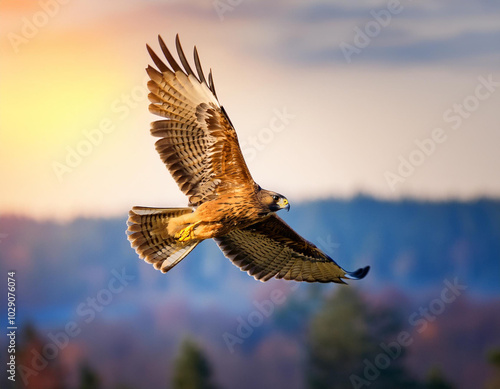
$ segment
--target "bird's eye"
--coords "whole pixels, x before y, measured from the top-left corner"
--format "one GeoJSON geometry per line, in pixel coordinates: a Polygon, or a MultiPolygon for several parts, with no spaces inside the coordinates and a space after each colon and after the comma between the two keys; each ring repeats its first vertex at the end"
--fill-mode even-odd
{"type": "Polygon", "coordinates": [[[276,195],[273,195],[273,199],[274,201],[278,201],[279,199],[280,198],[276,195]]]}

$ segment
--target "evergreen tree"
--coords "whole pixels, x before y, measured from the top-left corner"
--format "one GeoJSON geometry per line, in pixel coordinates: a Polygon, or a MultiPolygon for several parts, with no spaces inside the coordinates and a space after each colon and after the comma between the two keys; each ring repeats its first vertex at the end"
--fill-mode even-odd
{"type": "Polygon", "coordinates": [[[453,389],[453,387],[445,378],[440,368],[436,367],[434,367],[429,371],[426,384],[426,389],[453,389]]]}
{"type": "Polygon", "coordinates": [[[402,326],[396,311],[389,309],[377,309],[372,312],[370,308],[353,288],[339,288],[334,295],[325,300],[324,306],[311,321],[308,340],[307,378],[310,389],[359,388],[369,387],[370,389],[396,387],[413,388],[418,387],[418,383],[409,377],[402,364],[404,357],[404,348],[394,349],[391,356],[381,347],[381,343],[389,344],[401,331],[402,326]],[[377,367],[381,362],[385,362],[382,368],[377,367]]]}
{"type": "Polygon", "coordinates": [[[80,369],[80,384],[79,389],[98,389],[101,387],[100,383],[100,379],[97,373],[85,362],[80,369]]]}
{"type": "Polygon", "coordinates": [[[212,372],[208,360],[205,356],[202,351],[193,340],[185,339],[181,345],[180,351],[175,363],[175,367],[172,385],[173,389],[215,389],[216,387],[212,384],[211,379],[212,372]]]}
{"type": "Polygon", "coordinates": [[[491,350],[488,354],[488,361],[494,368],[494,372],[493,377],[488,380],[485,386],[486,389],[496,389],[500,388],[500,348],[496,348],[491,350]]]}
{"type": "Polygon", "coordinates": [[[349,374],[354,373],[363,374],[359,370],[362,359],[370,354],[371,346],[366,325],[365,309],[361,300],[357,295],[346,288],[342,288],[334,295],[326,301],[324,307],[312,320],[310,325],[309,342],[308,378],[311,389],[321,389],[350,387],[349,374]]]}

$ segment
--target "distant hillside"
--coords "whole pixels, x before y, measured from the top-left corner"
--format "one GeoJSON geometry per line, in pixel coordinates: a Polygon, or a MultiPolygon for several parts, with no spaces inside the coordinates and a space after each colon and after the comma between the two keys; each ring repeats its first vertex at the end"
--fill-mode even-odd
{"type": "MultiPolygon", "coordinates": [[[[32,322],[46,334],[74,320],[83,332],[71,342],[71,352],[62,353],[72,367],[79,355],[101,364],[105,383],[112,383],[117,374],[144,385],[139,379],[148,368],[147,387],[160,387],[169,373],[166,363],[171,362],[178,343],[185,333],[194,333],[208,349],[220,377],[231,388],[240,378],[245,365],[252,364],[258,369],[265,369],[267,356],[274,362],[276,349],[266,345],[276,342],[294,375],[278,379],[290,389],[304,387],[301,369],[304,328],[325,297],[342,287],[337,285],[309,285],[273,280],[265,284],[256,281],[231,264],[212,241],[202,243],[182,262],[165,276],[137,258],[125,237],[126,217],[111,219],[78,219],[66,224],[11,217],[0,217],[0,267],[2,274],[15,269],[17,282],[18,325],[32,322]],[[287,296],[286,303],[252,332],[252,336],[231,353],[223,337],[224,332],[236,333],[239,317],[245,318],[257,309],[255,304],[269,299],[270,293],[278,288],[287,296]],[[228,363],[235,368],[231,374],[219,373],[228,363]],[[150,364],[154,358],[155,370],[150,364]]],[[[409,364],[417,374],[425,374],[435,354],[429,358],[429,349],[438,344],[442,345],[443,369],[454,373],[456,382],[463,382],[462,388],[486,372],[485,348],[498,343],[498,302],[500,291],[500,200],[464,202],[378,201],[364,196],[350,200],[326,200],[293,204],[290,213],[281,214],[293,228],[321,248],[349,271],[369,264],[372,270],[364,280],[350,283],[370,300],[388,302],[396,306],[407,316],[440,294],[445,280],[457,280],[467,287],[466,296],[447,310],[436,324],[435,335],[421,340],[413,347],[409,364]],[[465,360],[458,351],[461,346],[473,351],[465,360]],[[463,337],[463,330],[482,335],[468,340],[463,337]]],[[[275,387],[267,385],[263,374],[259,387],[275,387]]],[[[0,323],[6,328],[5,315],[0,323]]],[[[0,308],[6,307],[3,299],[0,308]]]]}
{"type": "Polygon", "coordinates": [[[443,281],[443,277],[457,276],[466,281],[477,293],[488,294],[500,293],[500,200],[481,200],[470,202],[419,202],[415,201],[385,202],[365,197],[358,197],[352,200],[340,201],[328,200],[302,204],[295,207],[287,220],[313,242],[325,242],[328,238],[339,245],[330,251],[331,256],[352,268],[368,264],[372,266],[371,275],[373,282],[378,285],[394,285],[407,290],[430,287],[443,281]]]}
{"type": "MultiPolygon", "coordinates": [[[[351,200],[324,200],[292,205],[292,212],[281,214],[289,224],[305,237],[326,252],[349,271],[370,264],[371,270],[367,278],[357,284],[370,288],[397,287],[414,293],[440,285],[445,277],[458,277],[469,285],[476,295],[494,295],[500,293],[500,201],[482,200],[471,202],[424,202],[410,201],[392,202],[380,201],[365,197],[358,197],[351,200]]],[[[173,286],[195,295],[197,291],[208,293],[226,293],[228,282],[252,288],[258,285],[252,278],[241,272],[227,260],[213,242],[204,242],[167,276],[155,271],[136,257],[125,236],[125,216],[113,219],[79,219],[67,224],[48,222],[39,223],[29,219],[6,217],[0,218],[0,233],[6,235],[0,244],[0,267],[4,272],[12,268],[18,269],[22,280],[30,288],[25,292],[30,294],[28,304],[38,306],[41,302],[64,303],[90,292],[88,282],[98,280],[103,272],[125,266],[131,274],[150,273],[153,285],[164,291],[173,286]],[[47,279],[57,281],[57,288],[46,286],[47,279]],[[38,290],[32,295],[29,290],[38,290]],[[58,292],[65,289],[63,296],[58,292]]]]}

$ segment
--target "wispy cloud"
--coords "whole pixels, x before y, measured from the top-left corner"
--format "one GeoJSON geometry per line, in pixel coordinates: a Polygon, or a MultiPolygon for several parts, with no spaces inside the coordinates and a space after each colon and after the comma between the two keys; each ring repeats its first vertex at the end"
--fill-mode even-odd
{"type": "Polygon", "coordinates": [[[435,1],[421,4],[407,0],[405,1],[372,1],[361,4],[346,2],[333,3],[320,1],[292,4],[262,3],[257,6],[251,7],[242,5],[225,17],[225,23],[259,20],[263,31],[273,29],[278,39],[268,40],[253,36],[252,39],[257,39],[261,50],[276,57],[301,64],[331,62],[345,63],[345,56],[341,49],[342,42],[352,44],[359,30],[363,32],[372,23],[382,22],[375,15],[394,8],[399,11],[390,14],[386,25],[382,25],[375,37],[369,37],[370,42],[360,55],[356,56],[356,61],[366,63],[374,62],[396,65],[412,62],[433,64],[440,63],[452,63],[457,66],[466,66],[491,60],[500,57],[500,26],[497,21],[500,14],[500,3],[484,0],[472,4],[464,0],[439,2],[435,1]]]}

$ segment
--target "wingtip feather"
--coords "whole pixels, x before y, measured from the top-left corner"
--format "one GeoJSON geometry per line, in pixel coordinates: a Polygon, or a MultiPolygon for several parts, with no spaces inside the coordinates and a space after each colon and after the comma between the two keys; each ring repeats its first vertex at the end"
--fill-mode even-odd
{"type": "Polygon", "coordinates": [[[370,266],[365,266],[367,267],[357,269],[356,271],[352,272],[346,272],[345,278],[355,280],[359,280],[364,278],[368,273],[370,269],[370,266]]]}

